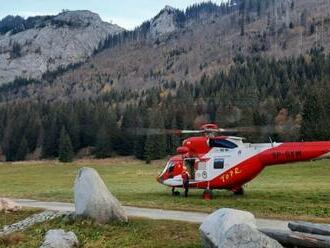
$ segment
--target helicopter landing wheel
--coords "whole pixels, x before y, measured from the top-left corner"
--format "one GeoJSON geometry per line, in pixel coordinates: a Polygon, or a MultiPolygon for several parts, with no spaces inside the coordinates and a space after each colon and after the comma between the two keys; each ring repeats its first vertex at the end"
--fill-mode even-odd
{"type": "Polygon", "coordinates": [[[235,196],[240,196],[244,195],[244,191],[243,187],[239,187],[241,188],[234,189],[233,192],[235,196]]]}
{"type": "Polygon", "coordinates": [[[208,189],[207,189],[205,190],[204,190],[202,198],[205,200],[212,200],[213,198],[213,194],[212,190],[208,189]]]}

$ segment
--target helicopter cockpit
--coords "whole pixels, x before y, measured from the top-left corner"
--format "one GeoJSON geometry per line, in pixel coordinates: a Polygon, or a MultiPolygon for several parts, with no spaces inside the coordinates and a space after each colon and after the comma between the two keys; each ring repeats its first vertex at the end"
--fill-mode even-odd
{"type": "Polygon", "coordinates": [[[220,137],[211,137],[207,142],[208,146],[211,148],[218,148],[233,149],[244,146],[244,142],[243,142],[245,138],[233,136],[224,137],[222,136],[220,137]]]}
{"type": "Polygon", "coordinates": [[[220,148],[233,149],[238,147],[238,145],[231,141],[227,139],[217,138],[210,138],[208,141],[208,146],[212,148],[220,148]]]}

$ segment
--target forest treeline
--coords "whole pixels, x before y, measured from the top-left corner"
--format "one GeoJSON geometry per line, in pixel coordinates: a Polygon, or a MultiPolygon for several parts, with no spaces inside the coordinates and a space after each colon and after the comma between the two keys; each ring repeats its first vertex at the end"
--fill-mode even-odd
{"type": "MultiPolygon", "coordinates": [[[[251,15],[255,12],[258,17],[268,14],[265,11],[269,11],[269,7],[274,5],[276,1],[270,0],[227,0],[229,1],[224,1],[219,5],[210,1],[196,4],[189,7],[184,11],[177,9],[173,10],[175,18],[175,24],[177,28],[181,28],[191,22],[197,22],[209,15],[224,16],[232,13],[238,11],[240,17],[238,23],[243,31],[242,36],[244,32],[245,25],[252,21],[251,15]]],[[[149,37],[152,20],[148,20],[143,23],[132,31],[125,31],[118,34],[108,36],[106,40],[100,43],[98,49],[96,49],[95,53],[106,48],[111,48],[122,44],[128,42],[145,40],[149,37]]],[[[294,6],[293,0],[290,2],[293,9],[294,6]]],[[[162,10],[155,18],[162,14],[162,10]]],[[[160,42],[157,38],[156,42],[160,42]]]]}
{"type": "Polygon", "coordinates": [[[30,157],[54,158],[60,156],[78,154],[85,148],[89,148],[94,157],[101,158],[117,155],[132,155],[147,161],[164,157],[175,152],[183,137],[167,134],[161,130],[168,129],[198,128],[202,124],[208,122],[216,123],[222,127],[254,127],[256,132],[237,134],[248,137],[251,142],[268,141],[270,136],[274,141],[330,140],[330,55],[325,53],[320,49],[313,49],[310,53],[300,57],[278,60],[257,56],[249,57],[237,56],[232,66],[226,71],[221,71],[213,77],[205,76],[193,85],[183,82],[167,82],[151,89],[140,91],[126,90],[119,92],[114,91],[101,95],[97,99],[76,101],[57,102],[33,101],[26,100],[0,104],[0,136],[1,152],[7,161],[23,160],[30,157]]]}

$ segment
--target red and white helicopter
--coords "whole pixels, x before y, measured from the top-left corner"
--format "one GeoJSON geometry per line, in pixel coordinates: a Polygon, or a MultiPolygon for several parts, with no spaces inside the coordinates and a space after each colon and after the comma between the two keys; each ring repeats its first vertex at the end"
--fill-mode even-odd
{"type": "Polygon", "coordinates": [[[182,176],[184,172],[188,172],[190,176],[189,184],[189,188],[205,189],[203,196],[205,200],[212,198],[212,189],[222,189],[229,190],[239,195],[244,194],[243,186],[257,176],[265,167],[300,161],[306,161],[321,158],[330,158],[330,142],[306,142],[276,143],[252,144],[243,142],[244,138],[228,136],[216,136],[217,133],[228,133],[232,130],[218,128],[216,124],[207,124],[202,126],[200,130],[192,130],[178,131],[178,133],[185,134],[203,134],[203,136],[197,137],[191,137],[184,140],[182,146],[176,149],[179,155],[171,157],[167,163],[163,171],[157,178],[158,182],[174,189],[183,187],[183,181],[182,176]]]}

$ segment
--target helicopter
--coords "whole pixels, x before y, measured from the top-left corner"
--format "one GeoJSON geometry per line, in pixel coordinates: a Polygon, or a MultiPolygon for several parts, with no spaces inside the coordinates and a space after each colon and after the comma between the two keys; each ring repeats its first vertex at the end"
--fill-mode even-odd
{"type": "Polygon", "coordinates": [[[270,143],[253,144],[244,142],[245,138],[233,136],[218,136],[218,134],[230,133],[234,130],[220,128],[215,124],[205,124],[198,130],[186,130],[176,131],[177,134],[198,134],[203,136],[189,137],[183,141],[182,146],[177,148],[177,154],[169,159],[164,169],[156,179],[159,183],[172,188],[172,193],[177,188],[183,188],[183,173],[188,173],[189,177],[189,188],[196,189],[204,189],[203,199],[212,199],[213,195],[211,190],[228,190],[232,192],[236,195],[244,195],[244,185],[252,180],[262,172],[265,167],[315,159],[330,158],[330,141],[314,142],[299,142],[277,143],[270,140],[270,143]]]}

